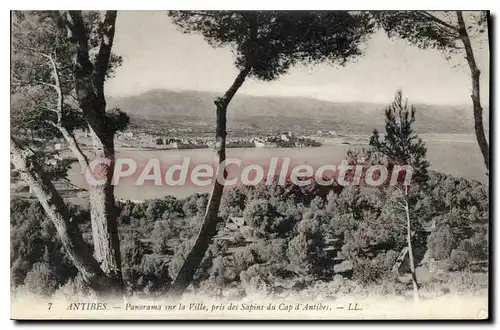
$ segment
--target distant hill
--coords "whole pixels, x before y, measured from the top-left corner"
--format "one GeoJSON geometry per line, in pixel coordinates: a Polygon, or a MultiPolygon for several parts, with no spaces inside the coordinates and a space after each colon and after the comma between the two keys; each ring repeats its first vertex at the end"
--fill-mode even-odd
{"type": "MultiPolygon", "coordinates": [[[[228,115],[228,130],[242,134],[246,131],[259,132],[268,132],[278,130],[293,130],[299,132],[323,130],[334,130],[340,133],[359,134],[370,134],[374,128],[383,129],[385,105],[370,103],[337,103],[302,97],[253,96],[237,94],[229,106],[228,115]]],[[[211,131],[214,126],[215,112],[213,101],[217,94],[208,92],[186,91],[177,92],[166,90],[152,90],[139,95],[117,98],[108,98],[108,107],[118,107],[130,115],[135,126],[149,125],[166,128],[174,127],[181,128],[191,127],[195,132],[211,131]]],[[[473,133],[473,125],[472,112],[469,106],[415,104],[417,111],[416,130],[421,133],[473,133]]],[[[485,125],[488,125],[488,109],[485,109],[485,125]]]]}

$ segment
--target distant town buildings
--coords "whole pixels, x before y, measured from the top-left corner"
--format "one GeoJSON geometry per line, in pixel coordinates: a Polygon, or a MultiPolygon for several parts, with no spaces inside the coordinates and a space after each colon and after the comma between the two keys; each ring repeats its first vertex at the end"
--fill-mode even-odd
{"type": "Polygon", "coordinates": [[[316,147],[322,145],[313,139],[304,137],[297,137],[291,132],[286,132],[281,134],[278,136],[273,136],[265,138],[261,138],[259,137],[254,139],[255,147],[271,147],[269,148],[278,147],[284,148],[289,147],[316,147]]]}
{"type": "MultiPolygon", "coordinates": [[[[118,148],[136,148],[181,149],[195,149],[210,148],[214,146],[214,139],[210,134],[210,137],[200,137],[186,136],[187,133],[191,132],[191,128],[185,129],[179,129],[175,128],[166,130],[164,134],[158,134],[141,132],[139,133],[130,131],[120,132],[116,134],[118,148]]],[[[313,147],[320,146],[320,143],[311,138],[303,137],[297,137],[293,132],[289,131],[270,136],[258,136],[238,137],[228,138],[226,142],[226,148],[242,148],[265,147],[287,148],[298,147],[313,147]]],[[[80,133],[83,135],[91,141],[89,134],[80,133]]],[[[56,148],[64,148],[63,145],[56,144],[56,148]]]]}
{"type": "Polygon", "coordinates": [[[318,130],[316,134],[318,135],[316,136],[341,136],[334,130],[330,130],[326,132],[322,131],[323,130],[318,130]]]}

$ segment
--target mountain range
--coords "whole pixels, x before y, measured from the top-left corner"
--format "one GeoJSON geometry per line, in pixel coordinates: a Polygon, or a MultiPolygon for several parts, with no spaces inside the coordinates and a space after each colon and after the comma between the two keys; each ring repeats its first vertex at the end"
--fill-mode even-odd
{"type": "MultiPolygon", "coordinates": [[[[229,105],[228,112],[228,131],[243,135],[247,132],[270,132],[288,130],[297,131],[297,133],[314,132],[319,130],[334,131],[345,134],[370,134],[374,129],[383,130],[385,104],[354,102],[346,103],[325,101],[304,97],[256,96],[237,94],[229,105]]],[[[137,129],[142,125],[169,128],[190,128],[198,132],[212,132],[215,124],[215,107],[212,101],[219,95],[215,93],[195,91],[175,91],[155,89],[135,96],[117,97],[108,97],[108,108],[117,107],[129,114],[132,123],[137,129]]],[[[414,104],[417,110],[415,128],[418,133],[473,133],[473,119],[471,105],[448,105],[414,104]]],[[[485,128],[488,132],[488,108],[484,109],[485,128]]]]}

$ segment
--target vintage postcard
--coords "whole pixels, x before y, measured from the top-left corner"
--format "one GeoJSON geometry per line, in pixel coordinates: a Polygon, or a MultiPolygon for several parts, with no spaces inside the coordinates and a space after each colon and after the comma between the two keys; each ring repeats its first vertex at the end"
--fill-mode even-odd
{"type": "Polygon", "coordinates": [[[490,11],[164,11],[11,11],[10,129],[10,247],[11,318],[18,320],[57,319],[130,320],[236,320],[289,319],[341,320],[488,319],[490,188],[490,11]]]}

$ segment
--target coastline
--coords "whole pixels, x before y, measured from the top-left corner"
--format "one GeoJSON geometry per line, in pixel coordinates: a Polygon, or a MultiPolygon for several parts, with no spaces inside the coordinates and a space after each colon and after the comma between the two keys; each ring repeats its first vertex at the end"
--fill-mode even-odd
{"type": "MultiPolygon", "coordinates": [[[[317,148],[322,146],[341,145],[367,145],[370,135],[368,134],[352,134],[348,135],[343,135],[328,137],[323,137],[314,135],[304,136],[316,140],[322,144],[319,146],[309,146],[263,147],[266,148],[295,149],[308,148],[317,148]]],[[[433,134],[421,134],[419,135],[424,142],[435,143],[477,143],[474,134],[452,133],[433,134]]],[[[132,147],[116,146],[116,151],[164,151],[187,150],[194,150],[213,149],[210,146],[177,148],[173,147],[162,147],[144,146],[132,147]]],[[[226,146],[227,149],[253,149],[258,147],[245,144],[241,146],[229,142],[226,146]]],[[[84,146],[83,150],[93,150],[91,146],[84,146]]]]}

